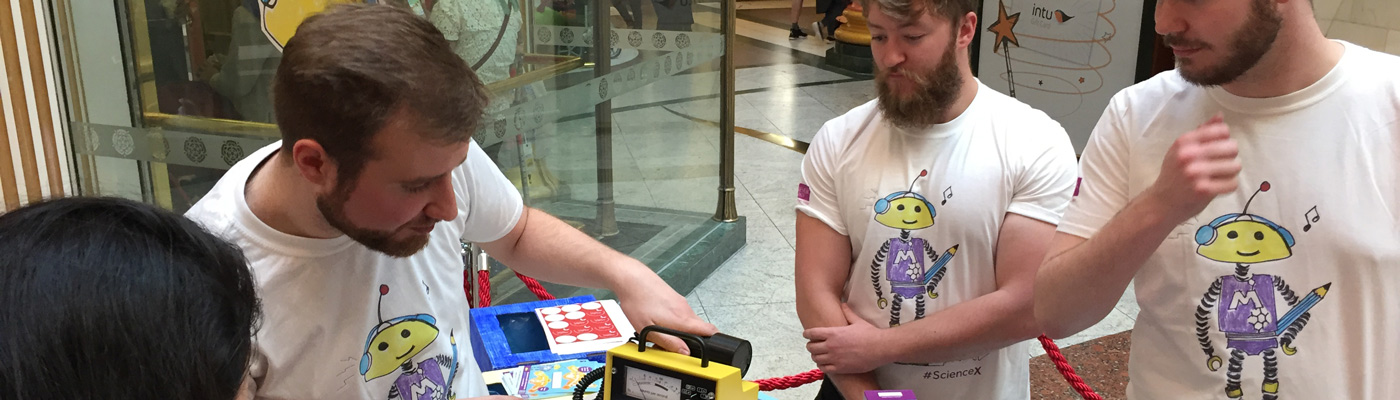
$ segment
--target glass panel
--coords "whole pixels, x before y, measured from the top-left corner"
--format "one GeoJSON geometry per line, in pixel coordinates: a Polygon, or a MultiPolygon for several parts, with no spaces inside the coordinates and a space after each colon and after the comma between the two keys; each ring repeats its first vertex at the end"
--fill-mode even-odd
{"type": "MultiPolygon", "coordinates": [[[[685,293],[743,243],[743,225],[713,222],[720,179],[720,57],[724,54],[720,4],[682,0],[392,0],[412,6],[442,31],[456,54],[474,68],[493,95],[485,123],[474,137],[525,197],[527,205],[544,210],[657,269],[685,293]],[[594,26],[609,27],[595,41],[594,26]]],[[[81,163],[78,175],[85,193],[135,197],[183,212],[203,196],[231,165],[278,138],[269,91],[280,57],[280,44],[304,15],[284,15],[294,4],[323,4],[325,0],[278,0],[278,9],[258,0],[132,0],[109,6],[55,11],[73,25],[63,33],[74,43],[63,55],[75,61],[65,74],[71,93],[74,148],[81,163]]],[[[498,300],[528,300],[514,280],[498,273],[498,300]]],[[[575,293],[551,286],[556,295],[575,293]]]]}
{"type": "Polygon", "coordinates": [[[64,76],[70,85],[78,84],[70,101],[74,111],[71,133],[80,162],[78,178],[85,194],[115,195],[143,199],[182,213],[203,196],[226,170],[249,153],[275,141],[279,136],[273,124],[269,88],[281,53],[264,35],[259,21],[257,1],[202,1],[134,0],[110,6],[74,7],[57,15],[72,19],[71,29],[60,33],[72,36],[74,44],[64,55],[78,61],[64,76]]]}
{"type": "MultiPolygon", "coordinates": [[[[688,264],[720,244],[730,225],[711,221],[718,197],[719,173],[720,58],[723,54],[719,3],[696,4],[689,1],[620,0],[610,3],[606,40],[612,47],[602,62],[595,57],[593,4],[579,1],[548,1],[523,13],[529,17],[520,36],[527,72],[505,80],[521,80],[517,89],[499,94],[491,110],[491,125],[478,138],[524,195],[529,205],[546,211],[655,268],[683,293],[709,274],[688,264]],[[578,57],[592,62],[540,81],[521,79],[544,67],[537,63],[561,57],[578,57]]],[[[533,296],[497,265],[495,296],[508,302],[529,300],[533,296]]],[[[433,19],[445,32],[452,29],[441,24],[450,6],[471,0],[440,0],[432,7],[433,19]]],[[[489,63],[477,72],[490,84],[497,87],[504,73],[489,70],[489,63]]],[[[606,294],[598,291],[578,291],[546,284],[552,294],[606,294]]],[[[463,59],[481,57],[470,52],[463,59]]]]}

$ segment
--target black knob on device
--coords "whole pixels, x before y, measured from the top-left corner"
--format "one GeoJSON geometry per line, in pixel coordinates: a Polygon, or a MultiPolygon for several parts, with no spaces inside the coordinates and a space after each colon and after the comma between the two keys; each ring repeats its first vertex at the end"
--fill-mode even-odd
{"type": "Polygon", "coordinates": [[[711,360],[738,368],[742,376],[747,373],[751,363],[753,353],[751,344],[746,340],[720,333],[701,339],[706,345],[705,351],[711,360]]]}

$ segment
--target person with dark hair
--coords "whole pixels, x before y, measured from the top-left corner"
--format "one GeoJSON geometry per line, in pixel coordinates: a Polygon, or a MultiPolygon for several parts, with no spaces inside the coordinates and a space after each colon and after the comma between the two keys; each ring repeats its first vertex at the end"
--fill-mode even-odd
{"type": "MultiPolygon", "coordinates": [[[[661,325],[708,336],[717,330],[696,316],[684,299],[644,264],[606,246],[544,212],[524,206],[520,195],[470,136],[478,127],[487,98],[483,85],[434,24],[402,8],[380,5],[341,5],[306,19],[287,43],[273,85],[274,108],[283,141],[258,150],[232,168],[187,215],[244,249],[256,274],[261,294],[267,305],[265,325],[255,338],[255,355],[250,372],[258,397],[362,399],[403,398],[467,398],[487,395],[469,338],[469,303],[462,288],[461,241],[476,242],[493,257],[521,273],[557,283],[611,289],[634,326],[661,325]]],[[[659,336],[652,339],[673,350],[687,351],[678,338],[659,336]]]]}
{"type": "Polygon", "coordinates": [[[0,215],[0,304],[0,383],[0,398],[21,400],[59,398],[143,399],[234,399],[239,394],[252,354],[252,339],[260,311],[252,276],[242,252],[183,217],[155,207],[124,199],[75,197],[40,202],[0,215]]]}
{"type": "Polygon", "coordinates": [[[978,30],[975,0],[861,0],[870,28],[878,98],[824,124],[804,157],[796,207],[796,307],[813,360],[827,375],[818,399],[863,399],[865,389],[911,389],[919,399],[1026,399],[1029,395],[1029,340],[1039,335],[1032,313],[1033,284],[1042,256],[1072,195],[1076,168],[1073,149],[1065,129],[1044,113],[987,87],[971,75],[969,46],[978,30]]]}

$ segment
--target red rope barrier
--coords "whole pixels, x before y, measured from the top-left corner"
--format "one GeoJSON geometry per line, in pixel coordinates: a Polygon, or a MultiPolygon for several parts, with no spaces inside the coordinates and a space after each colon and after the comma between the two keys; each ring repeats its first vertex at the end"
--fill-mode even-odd
{"type": "MultiPolygon", "coordinates": [[[[1067,361],[1058,347],[1050,338],[1042,335],[1038,338],[1048,355],[1062,376],[1084,400],[1103,400],[1098,394],[1077,375],[1073,368],[1067,361]]],[[[824,375],[820,370],[815,369],[810,371],[787,377],[783,377],[755,380],[760,386],[761,391],[783,390],[797,387],[823,379],[824,375]]]]}
{"type": "Polygon", "coordinates": [[[489,271],[484,269],[479,271],[478,272],[479,291],[478,294],[478,307],[489,307],[491,304],[490,290],[489,271]]]}
{"type": "Polygon", "coordinates": [[[553,300],[556,298],[548,293],[536,279],[515,272],[516,275],[539,300],[553,300]]]}
{"type": "Polygon", "coordinates": [[[472,273],[468,271],[464,273],[463,280],[463,289],[469,303],[469,308],[476,308],[481,307],[473,296],[474,296],[474,288],[472,284],[472,273]]]}
{"type": "Polygon", "coordinates": [[[1057,345],[1048,336],[1040,335],[1039,340],[1057,369],[1065,380],[1079,393],[1081,397],[1087,400],[1102,400],[1102,398],[1088,385],[1078,375],[1063,355],[1057,345]]]}
{"type": "Polygon", "coordinates": [[[782,390],[794,388],[823,379],[825,374],[817,368],[813,370],[786,377],[779,377],[754,380],[753,382],[760,385],[760,391],[769,391],[782,390]]]}
{"type": "MultiPolygon", "coordinates": [[[[1103,400],[1075,371],[1065,358],[1056,344],[1048,337],[1043,335],[1038,338],[1050,359],[1063,377],[1084,400],[1103,400]]],[[[760,391],[770,391],[791,389],[823,379],[825,375],[818,368],[791,376],[753,380],[760,385],[760,391]]],[[[479,307],[490,307],[490,286],[488,270],[481,270],[478,274],[479,290],[479,307]]],[[[552,300],[555,298],[547,292],[538,281],[533,278],[516,273],[517,277],[541,300],[552,300]]]]}

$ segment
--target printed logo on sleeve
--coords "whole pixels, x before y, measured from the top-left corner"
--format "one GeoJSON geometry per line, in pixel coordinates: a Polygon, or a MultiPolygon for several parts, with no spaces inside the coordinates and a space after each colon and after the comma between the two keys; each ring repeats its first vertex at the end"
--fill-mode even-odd
{"type": "Polygon", "coordinates": [[[1077,179],[1074,191],[1072,197],[1078,197],[1080,193],[1080,189],[1082,185],[1082,177],[1078,178],[1077,179]]]}
{"type": "Polygon", "coordinates": [[[805,205],[809,203],[810,201],[811,190],[809,186],[804,183],[799,183],[798,188],[798,198],[801,203],[805,205]]]}

